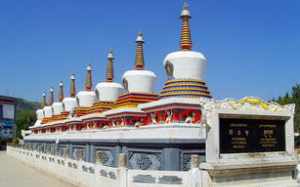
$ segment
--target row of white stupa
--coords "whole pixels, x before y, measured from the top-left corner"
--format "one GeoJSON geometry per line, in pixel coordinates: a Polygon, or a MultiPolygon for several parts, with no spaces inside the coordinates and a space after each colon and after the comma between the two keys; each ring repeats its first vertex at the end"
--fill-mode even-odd
{"type": "MultiPolygon", "coordinates": [[[[36,111],[38,121],[42,120],[45,117],[50,117],[54,115],[58,115],[65,111],[72,113],[76,107],[91,107],[96,101],[105,102],[115,102],[121,94],[125,92],[134,93],[153,93],[154,83],[157,76],[152,71],[146,70],[142,67],[137,69],[137,63],[141,63],[144,67],[143,44],[144,43],[143,34],[139,33],[136,40],[137,45],[136,56],[136,69],[126,71],[122,77],[123,83],[126,79],[126,89],[119,83],[105,81],[97,84],[95,90],[87,90],[78,92],[76,97],[66,97],[60,102],[54,102],[54,103],[36,111]]],[[[163,63],[165,67],[167,63],[172,65],[172,79],[185,80],[196,80],[203,81],[204,72],[207,64],[207,60],[203,54],[199,52],[192,51],[191,48],[192,41],[191,40],[191,35],[188,21],[191,17],[187,4],[185,4],[181,14],[183,22],[181,33],[181,50],[168,54],[163,63]],[[189,49],[185,49],[187,45],[189,49]]],[[[108,55],[108,59],[111,60],[114,58],[111,52],[108,55]]],[[[91,66],[89,65],[86,71],[92,71],[91,66]]],[[[75,76],[73,74],[70,79],[75,80],[75,76]]],[[[49,91],[53,93],[53,88],[49,91]]],[[[59,86],[63,86],[61,82],[59,86]]]]}

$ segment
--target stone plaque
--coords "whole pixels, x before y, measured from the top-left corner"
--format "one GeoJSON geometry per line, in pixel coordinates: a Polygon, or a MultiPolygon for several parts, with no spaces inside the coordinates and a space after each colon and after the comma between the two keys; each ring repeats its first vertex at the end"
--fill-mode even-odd
{"type": "Polygon", "coordinates": [[[230,119],[220,118],[220,153],[243,153],[264,152],[285,151],[285,120],[270,120],[248,119],[230,119]]]}

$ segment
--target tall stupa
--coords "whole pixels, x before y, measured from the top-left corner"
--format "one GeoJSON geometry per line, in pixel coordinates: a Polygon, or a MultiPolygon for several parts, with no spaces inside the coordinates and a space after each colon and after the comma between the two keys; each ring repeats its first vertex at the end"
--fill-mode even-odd
{"type": "Polygon", "coordinates": [[[201,52],[197,52],[192,50],[192,41],[190,25],[191,14],[188,5],[185,1],[180,17],[182,21],[180,41],[180,50],[169,54],[165,58],[163,64],[168,77],[168,79],[165,83],[164,87],[160,94],[161,98],[177,96],[190,97],[204,97],[211,98],[211,95],[208,89],[204,80],[204,75],[207,64],[207,59],[201,52]]]}

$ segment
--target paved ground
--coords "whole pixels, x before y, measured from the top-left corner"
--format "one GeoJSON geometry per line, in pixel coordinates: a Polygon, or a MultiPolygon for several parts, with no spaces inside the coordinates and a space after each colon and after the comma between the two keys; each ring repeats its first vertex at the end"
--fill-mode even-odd
{"type": "Polygon", "coordinates": [[[0,187],[75,187],[73,186],[65,183],[53,177],[34,169],[27,166],[21,162],[10,157],[6,155],[6,152],[0,151],[0,187]]]}

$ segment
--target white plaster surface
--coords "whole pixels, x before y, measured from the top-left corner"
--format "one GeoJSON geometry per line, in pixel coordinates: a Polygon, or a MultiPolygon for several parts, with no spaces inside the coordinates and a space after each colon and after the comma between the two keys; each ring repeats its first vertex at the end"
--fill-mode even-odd
{"type": "Polygon", "coordinates": [[[124,91],[124,89],[122,85],[118,83],[110,82],[101,82],[96,85],[96,90],[98,93],[98,101],[109,102],[115,102],[118,98],[124,91]]]}
{"type": "Polygon", "coordinates": [[[59,102],[55,102],[55,104],[54,102],[52,106],[53,110],[53,115],[57,115],[61,114],[64,110],[64,108],[63,103],[59,102]]]}
{"type": "Polygon", "coordinates": [[[155,81],[157,77],[152,71],[144,70],[128,70],[130,71],[126,71],[123,76],[121,80],[126,79],[128,83],[128,90],[129,92],[144,93],[153,93],[154,85],[155,81]]]}
{"type": "Polygon", "coordinates": [[[65,111],[70,112],[71,112],[75,109],[74,108],[78,106],[78,104],[76,98],[72,97],[68,97],[64,98],[63,102],[65,111]]]}
{"type": "Polygon", "coordinates": [[[80,107],[91,107],[96,101],[96,95],[94,91],[81,91],[79,92],[78,93],[76,97],[78,98],[78,101],[80,103],[78,103],[80,107]]]}
{"type": "Polygon", "coordinates": [[[175,79],[187,79],[204,80],[204,75],[206,68],[207,64],[207,60],[203,54],[199,52],[189,51],[176,51],[178,52],[174,52],[167,55],[164,61],[164,67],[168,61],[170,63],[173,65],[174,73],[173,75],[175,79]]]}
{"type": "Polygon", "coordinates": [[[47,117],[52,117],[53,115],[53,110],[52,106],[45,106],[43,110],[44,112],[44,116],[47,117]]]}
{"type": "Polygon", "coordinates": [[[44,111],[41,109],[40,109],[36,110],[37,121],[38,120],[42,120],[44,117],[44,111]]]}

